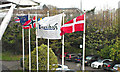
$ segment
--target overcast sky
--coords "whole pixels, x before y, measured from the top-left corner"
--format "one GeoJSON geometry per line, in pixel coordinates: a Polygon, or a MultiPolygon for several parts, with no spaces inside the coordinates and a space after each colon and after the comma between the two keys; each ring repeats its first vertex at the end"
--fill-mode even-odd
{"type": "MultiPolygon", "coordinates": [[[[82,0],[82,10],[89,10],[95,7],[96,5],[96,10],[105,9],[110,8],[108,9],[118,8],[118,3],[120,0],[82,0]]],[[[81,0],[36,0],[39,1],[43,4],[47,4],[48,6],[48,4],[56,6],[59,8],[68,8],[73,7],[80,8],[80,4],[81,0]]]]}

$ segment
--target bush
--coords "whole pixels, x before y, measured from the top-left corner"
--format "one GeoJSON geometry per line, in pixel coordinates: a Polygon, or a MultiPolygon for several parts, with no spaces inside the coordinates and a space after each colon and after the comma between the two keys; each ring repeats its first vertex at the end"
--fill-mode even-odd
{"type": "MultiPolygon", "coordinates": [[[[39,70],[47,70],[47,46],[43,44],[39,47],[38,48],[38,55],[39,53],[38,57],[39,65],[39,70]]],[[[51,48],[49,48],[49,66],[50,70],[54,68],[56,68],[56,66],[53,67],[53,64],[57,64],[58,62],[57,63],[57,58],[51,48]]],[[[34,49],[31,53],[31,70],[36,70],[37,68],[36,54],[36,48],[34,48],[34,49]]],[[[25,68],[28,69],[29,69],[29,57],[27,57],[27,59],[25,61],[25,68]]]]}

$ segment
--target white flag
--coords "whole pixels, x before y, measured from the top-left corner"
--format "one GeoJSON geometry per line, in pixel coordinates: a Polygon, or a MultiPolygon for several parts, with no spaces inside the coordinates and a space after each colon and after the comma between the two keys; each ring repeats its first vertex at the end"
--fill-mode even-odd
{"type": "Polygon", "coordinates": [[[37,38],[41,38],[50,39],[61,39],[60,33],[61,31],[60,30],[62,18],[62,14],[58,14],[58,15],[47,17],[46,17],[43,19],[39,21],[38,22],[39,26],[38,24],[38,33],[37,31],[38,35],[37,33],[37,38]]]}

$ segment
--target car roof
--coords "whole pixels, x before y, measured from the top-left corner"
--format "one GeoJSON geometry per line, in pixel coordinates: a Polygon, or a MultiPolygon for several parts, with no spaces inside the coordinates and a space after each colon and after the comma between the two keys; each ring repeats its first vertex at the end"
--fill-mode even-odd
{"type": "Polygon", "coordinates": [[[75,53],[69,54],[71,53],[67,54],[68,55],[77,55],[75,53]]]}
{"type": "Polygon", "coordinates": [[[120,62],[115,61],[114,60],[115,64],[120,64],[120,62]]]}
{"type": "Polygon", "coordinates": [[[114,65],[119,65],[120,67],[120,64],[116,64],[114,65]]]}
{"type": "MultiPolygon", "coordinates": [[[[58,66],[62,66],[61,64],[53,64],[53,66],[58,65],[58,66]]],[[[64,66],[68,66],[66,65],[62,65],[64,66]]]]}
{"type": "Polygon", "coordinates": [[[85,57],[91,57],[100,56],[98,55],[89,55],[87,56],[85,57]]]}
{"type": "Polygon", "coordinates": [[[108,60],[112,61],[114,60],[108,59],[100,59],[103,60],[108,60]]]}

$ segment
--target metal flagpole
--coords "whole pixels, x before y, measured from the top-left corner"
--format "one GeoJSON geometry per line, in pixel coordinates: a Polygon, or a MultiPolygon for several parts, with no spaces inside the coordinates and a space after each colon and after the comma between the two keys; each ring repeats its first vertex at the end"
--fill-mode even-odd
{"type": "Polygon", "coordinates": [[[30,28],[29,30],[29,71],[31,71],[31,51],[30,40],[30,28]]]}
{"type": "MultiPolygon", "coordinates": [[[[48,50],[47,57],[48,57],[47,62],[47,68],[48,72],[49,72],[49,38],[48,41],[48,48],[47,52],[48,50]]],[[[47,14],[49,18],[49,11],[47,11],[47,14]]]]}
{"type": "MultiPolygon", "coordinates": [[[[63,34],[62,46],[62,70],[64,70],[63,65],[64,67],[64,36],[63,34]]],[[[64,10],[63,12],[63,26],[64,24],[64,10]]]]}
{"type": "Polygon", "coordinates": [[[82,12],[82,0],[81,0],[80,4],[81,6],[80,7],[82,12]]]}
{"type": "Polygon", "coordinates": [[[38,44],[37,31],[37,25],[38,27],[37,22],[37,13],[36,16],[36,56],[37,60],[36,58],[37,62],[37,72],[38,72],[39,69],[38,66],[39,68],[38,63],[38,44]]]}
{"type": "Polygon", "coordinates": [[[86,19],[85,21],[86,16],[85,18],[86,15],[84,10],[84,26],[83,39],[83,67],[82,68],[84,72],[85,68],[84,69],[85,65],[85,23],[86,19]]]}
{"type": "MultiPolygon", "coordinates": [[[[25,52],[25,46],[24,43],[25,45],[24,41],[25,43],[24,38],[24,30],[22,26],[22,35],[23,47],[23,72],[24,72],[24,64],[25,52]]],[[[22,0],[19,0],[18,5],[18,7],[19,7],[20,1],[22,0]]],[[[19,12],[18,11],[18,13],[19,13],[19,12]]],[[[18,9],[19,9],[19,8],[18,8],[18,9]]]]}
{"type": "Polygon", "coordinates": [[[22,27],[22,35],[23,47],[23,72],[24,70],[24,29],[22,27]]]}
{"type": "MultiPolygon", "coordinates": [[[[30,40],[30,27],[29,29],[29,71],[31,72],[31,51],[30,40]]],[[[30,18],[28,13],[28,15],[28,21],[30,18]]]]}

